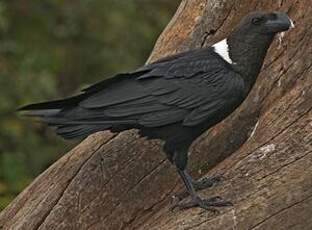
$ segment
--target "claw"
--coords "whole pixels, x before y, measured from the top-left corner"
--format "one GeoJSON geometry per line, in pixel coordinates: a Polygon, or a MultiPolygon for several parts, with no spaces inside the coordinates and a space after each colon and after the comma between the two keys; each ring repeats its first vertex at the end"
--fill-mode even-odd
{"type": "Polygon", "coordinates": [[[175,210],[173,209],[178,208],[181,210],[183,210],[195,207],[199,207],[205,210],[215,212],[213,213],[218,213],[218,210],[214,207],[224,207],[233,206],[233,204],[231,202],[223,200],[220,196],[217,196],[206,199],[201,199],[200,197],[196,197],[190,201],[188,202],[182,203],[178,203],[172,206],[171,210],[175,210]]]}
{"type": "MultiPolygon", "coordinates": [[[[218,212],[217,211],[214,207],[232,206],[232,202],[224,201],[220,196],[216,196],[208,199],[201,199],[196,193],[193,184],[193,180],[190,175],[185,171],[187,170],[180,170],[178,167],[178,172],[185,185],[187,191],[191,197],[191,201],[190,202],[182,203],[178,203],[172,206],[171,210],[174,210],[177,206],[181,209],[188,209],[194,207],[199,207],[206,210],[214,212],[218,212]]],[[[207,179],[208,178],[200,180],[205,183],[204,184],[208,182],[211,184],[211,178],[207,179]]],[[[213,177],[218,179],[214,179],[218,181],[220,177],[213,177]]],[[[178,198],[182,198],[180,200],[184,199],[183,198],[183,197],[178,196],[178,198]]]]}
{"type": "Polygon", "coordinates": [[[229,201],[223,200],[221,197],[217,196],[215,197],[214,197],[207,199],[206,199],[202,201],[207,205],[217,207],[222,207],[233,206],[233,204],[229,201]]]}
{"type": "MultiPolygon", "coordinates": [[[[194,187],[195,191],[199,191],[204,189],[209,188],[217,184],[223,180],[224,180],[224,176],[222,175],[214,175],[216,176],[208,177],[204,177],[196,181],[192,181],[192,183],[194,187]]],[[[187,197],[190,194],[186,191],[179,193],[175,195],[176,198],[180,200],[181,200],[187,197]]]]}

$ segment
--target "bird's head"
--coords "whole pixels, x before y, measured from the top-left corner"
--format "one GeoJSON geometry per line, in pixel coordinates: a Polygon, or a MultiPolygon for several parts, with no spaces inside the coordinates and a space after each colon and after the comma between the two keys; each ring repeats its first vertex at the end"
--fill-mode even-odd
{"type": "Polygon", "coordinates": [[[229,57],[234,65],[233,68],[251,80],[249,82],[254,82],[260,70],[267,51],[274,38],[277,33],[285,31],[295,26],[292,21],[285,12],[270,12],[256,11],[250,13],[243,18],[238,25],[234,28],[232,32],[226,40],[228,45],[229,57]]]}
{"type": "Polygon", "coordinates": [[[294,25],[292,21],[285,12],[270,12],[256,11],[250,13],[244,17],[236,28],[235,30],[237,30],[243,33],[248,34],[252,34],[260,36],[263,35],[273,35],[279,32],[283,32],[295,26],[294,25]]]}

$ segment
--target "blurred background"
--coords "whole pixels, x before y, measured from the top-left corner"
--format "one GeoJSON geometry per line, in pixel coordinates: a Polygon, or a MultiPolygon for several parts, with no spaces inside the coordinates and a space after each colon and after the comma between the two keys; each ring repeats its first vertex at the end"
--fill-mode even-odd
{"type": "Polygon", "coordinates": [[[158,36],[173,15],[180,1],[176,0],[74,0],[0,0],[0,7],[0,172],[0,211],[6,207],[34,178],[48,167],[77,143],[64,141],[42,124],[22,119],[15,114],[15,109],[24,104],[60,98],[78,93],[80,88],[110,76],[117,72],[131,70],[143,64],[149,55],[158,36]]]}

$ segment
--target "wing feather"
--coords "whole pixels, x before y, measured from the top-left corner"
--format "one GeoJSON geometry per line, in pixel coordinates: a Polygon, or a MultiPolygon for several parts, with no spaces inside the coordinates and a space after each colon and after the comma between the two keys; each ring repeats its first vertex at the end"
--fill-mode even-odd
{"type": "Polygon", "coordinates": [[[243,81],[239,75],[232,70],[230,65],[219,56],[215,54],[211,48],[207,48],[183,53],[165,58],[143,67],[134,72],[119,74],[113,78],[102,81],[83,90],[82,94],[67,99],[30,105],[22,108],[27,114],[40,117],[50,125],[55,126],[57,133],[66,138],[72,138],[80,136],[85,136],[104,129],[117,130],[145,127],[152,128],[175,124],[186,126],[196,126],[209,119],[213,120],[223,112],[229,111],[237,105],[241,95],[243,81]]]}
{"type": "Polygon", "coordinates": [[[147,96],[146,91],[142,90],[142,86],[135,81],[131,79],[123,79],[121,81],[94,94],[81,101],[79,104],[81,107],[90,109],[94,108],[103,107],[116,104],[127,102],[134,100],[143,98],[147,96]]]}
{"type": "MultiPolygon", "coordinates": [[[[219,111],[228,105],[226,103],[230,99],[228,95],[231,91],[232,81],[238,79],[232,70],[226,67],[225,63],[216,58],[194,60],[189,62],[185,61],[178,63],[176,61],[167,63],[164,61],[157,65],[153,65],[152,69],[135,78],[127,78],[114,84],[111,88],[109,87],[88,98],[80,103],[83,108],[95,112],[102,111],[104,115],[101,119],[113,123],[117,121],[136,120],[140,125],[148,127],[156,127],[179,122],[186,126],[194,126],[199,124],[205,120],[211,118],[219,111]],[[208,65],[209,63],[214,65],[208,65]]],[[[103,120],[98,123],[106,124],[103,120]]]]}
{"type": "Polygon", "coordinates": [[[140,125],[147,127],[158,127],[170,124],[175,123],[184,119],[188,112],[187,111],[182,109],[177,109],[173,108],[169,110],[159,111],[160,112],[146,114],[140,117],[139,122],[140,125]]]}

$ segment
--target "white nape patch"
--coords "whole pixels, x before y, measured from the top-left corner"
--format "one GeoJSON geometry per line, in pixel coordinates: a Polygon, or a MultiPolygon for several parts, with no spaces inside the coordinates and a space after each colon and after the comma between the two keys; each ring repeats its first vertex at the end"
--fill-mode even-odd
{"type": "Polygon", "coordinates": [[[220,41],[212,46],[213,47],[215,52],[221,56],[224,60],[231,64],[235,64],[231,59],[229,55],[229,47],[227,41],[227,39],[224,39],[220,41]]]}

